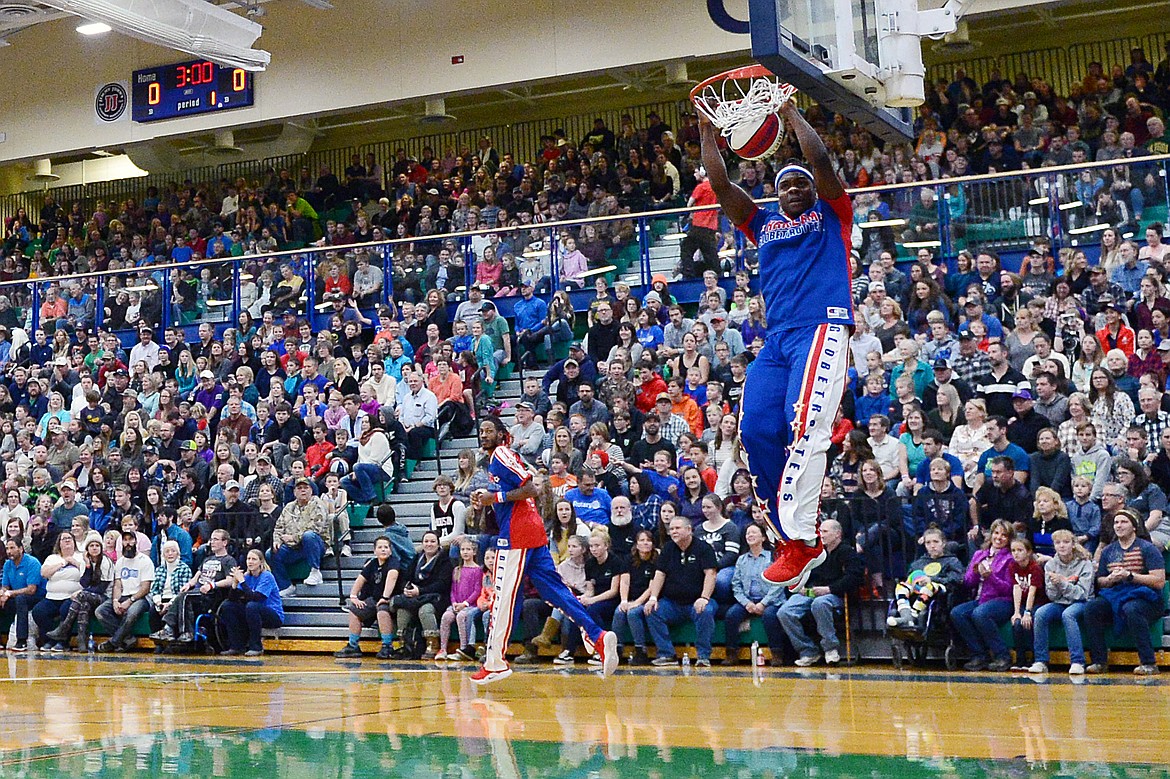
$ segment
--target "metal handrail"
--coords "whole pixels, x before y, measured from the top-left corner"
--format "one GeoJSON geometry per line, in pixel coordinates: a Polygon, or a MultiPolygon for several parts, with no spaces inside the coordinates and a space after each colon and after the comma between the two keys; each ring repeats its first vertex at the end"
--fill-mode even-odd
{"type": "MultiPolygon", "coordinates": [[[[0,281],[0,288],[37,283],[60,282],[118,275],[126,275],[198,267],[216,263],[267,262],[281,258],[334,251],[347,252],[359,249],[375,252],[401,245],[449,240],[464,241],[480,235],[521,233],[529,231],[579,227],[583,225],[633,220],[648,220],[687,216],[699,211],[719,210],[719,206],[684,206],[667,209],[549,222],[541,222],[519,227],[501,227],[480,229],[473,232],[454,232],[406,238],[394,238],[379,242],[322,246],[308,246],[258,254],[165,263],[138,267],[50,276],[21,280],[0,281]]],[[[1169,154],[1116,160],[1098,161],[1009,172],[937,179],[920,182],[905,182],[869,187],[846,189],[850,195],[873,194],[903,190],[1038,177],[1123,165],[1146,165],[1170,160],[1169,154]]],[[[763,205],[777,202],[773,197],[753,201],[763,205]]]]}

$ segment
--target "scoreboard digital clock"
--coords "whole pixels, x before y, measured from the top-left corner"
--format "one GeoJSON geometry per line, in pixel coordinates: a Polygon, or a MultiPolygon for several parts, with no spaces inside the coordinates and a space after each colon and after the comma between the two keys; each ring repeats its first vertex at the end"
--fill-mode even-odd
{"type": "Polygon", "coordinates": [[[199,60],[134,71],[132,83],[132,119],[136,122],[148,122],[251,106],[254,104],[254,74],[239,68],[225,68],[207,60],[199,60]]]}

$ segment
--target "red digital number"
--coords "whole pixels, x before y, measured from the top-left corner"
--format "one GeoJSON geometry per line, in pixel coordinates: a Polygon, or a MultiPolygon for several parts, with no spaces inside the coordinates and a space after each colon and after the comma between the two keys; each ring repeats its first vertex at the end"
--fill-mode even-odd
{"type": "Polygon", "coordinates": [[[208,60],[187,66],[179,65],[175,67],[176,88],[181,88],[211,83],[214,79],[214,64],[208,60]]]}

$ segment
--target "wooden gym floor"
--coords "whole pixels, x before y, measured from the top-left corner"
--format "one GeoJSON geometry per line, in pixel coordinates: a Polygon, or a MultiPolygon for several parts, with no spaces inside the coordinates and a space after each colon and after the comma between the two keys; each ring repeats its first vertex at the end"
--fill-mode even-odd
{"type": "Polygon", "coordinates": [[[565,672],[545,664],[487,688],[475,688],[466,680],[470,665],[336,661],[328,657],[268,655],[260,661],[137,656],[10,656],[0,658],[0,777],[102,777],[159,776],[303,778],[336,777],[585,778],[762,777],[1167,777],[1166,734],[1170,733],[1170,679],[1138,680],[1123,672],[1073,682],[1062,671],[1038,680],[1021,676],[895,670],[877,666],[841,670],[703,669],[622,669],[607,682],[581,664],[565,672]]]}

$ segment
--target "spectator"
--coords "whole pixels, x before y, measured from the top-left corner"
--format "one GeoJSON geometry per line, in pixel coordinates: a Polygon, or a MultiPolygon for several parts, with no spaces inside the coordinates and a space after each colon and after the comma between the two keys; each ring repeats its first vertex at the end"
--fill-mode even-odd
{"type": "Polygon", "coordinates": [[[664,546],[658,558],[655,574],[649,586],[649,596],[642,607],[649,631],[655,642],[657,653],[651,664],[657,666],[677,665],[674,647],[669,634],[669,628],[684,621],[693,621],[696,629],[697,667],[709,666],[716,605],[712,599],[716,577],[716,557],[712,548],[700,539],[694,538],[690,521],[683,517],[674,517],[669,524],[670,539],[664,546]]]}
{"type": "Polygon", "coordinates": [[[1034,497],[1039,487],[1047,487],[1057,492],[1064,501],[1072,498],[1072,463],[1067,453],[1061,449],[1057,430],[1051,427],[1044,427],[1037,436],[1037,451],[1031,454],[1029,459],[1030,465],[1028,487],[1034,497]]]}
{"type": "Polygon", "coordinates": [[[29,632],[29,616],[45,595],[45,583],[41,573],[40,561],[26,553],[22,539],[18,537],[7,537],[5,541],[6,558],[0,583],[0,612],[11,618],[16,618],[16,641],[12,648],[17,653],[26,651],[29,632]]]}
{"type": "Polygon", "coordinates": [[[362,628],[376,620],[381,641],[378,659],[389,659],[393,651],[393,644],[396,637],[390,602],[402,572],[402,563],[394,553],[390,538],[383,535],[374,540],[374,556],[367,561],[354,581],[346,607],[349,617],[349,638],[346,646],[334,653],[336,657],[349,658],[362,656],[359,643],[362,628]]]}
{"type": "Polygon", "coordinates": [[[205,556],[197,571],[175,595],[162,615],[163,628],[151,634],[151,639],[162,644],[171,643],[188,644],[194,642],[193,632],[197,616],[204,613],[215,613],[220,604],[226,599],[228,591],[236,584],[231,572],[239,567],[237,560],[228,554],[229,537],[226,530],[217,529],[211,532],[209,544],[210,554],[205,556]]]}
{"type": "MultiPolygon", "coordinates": [[[[438,620],[449,604],[453,568],[450,555],[442,552],[437,532],[428,530],[423,534],[420,554],[415,559],[413,566],[405,575],[406,583],[401,592],[391,598],[390,608],[394,610],[397,629],[405,636],[413,621],[418,621],[426,644],[423,657],[433,659],[439,650],[438,620]]],[[[392,653],[393,659],[404,659],[405,649],[392,653]]]]}
{"type": "Polygon", "coordinates": [[[571,504],[577,517],[588,526],[593,528],[608,525],[611,513],[612,498],[606,490],[597,486],[597,475],[591,468],[583,468],[577,478],[578,486],[565,492],[565,500],[571,504]]]}
{"type": "Polygon", "coordinates": [[[1158,674],[1155,654],[1149,638],[1149,627],[1163,615],[1161,593],[1166,578],[1162,554],[1143,536],[1140,518],[1130,509],[1123,509],[1113,517],[1113,531],[1117,539],[1102,549],[1098,559],[1096,585],[1098,593],[1087,605],[1085,611],[1086,636],[1093,664],[1086,668],[1087,673],[1100,673],[1108,670],[1108,650],[1105,639],[1105,630],[1112,625],[1126,631],[1137,649],[1140,664],[1133,670],[1136,675],[1158,674]]]}
{"type": "Polygon", "coordinates": [[[281,586],[280,593],[282,597],[290,597],[297,592],[288,575],[287,566],[303,561],[308,563],[310,571],[304,582],[306,586],[320,585],[323,579],[319,568],[326,546],[325,539],[329,537],[328,521],[325,510],[319,498],[313,496],[311,480],[301,476],[294,484],[295,499],[285,506],[273,529],[273,546],[267,555],[276,581],[281,586]]]}
{"type": "Polygon", "coordinates": [[[1010,546],[1015,534],[1010,522],[1000,519],[992,524],[983,548],[975,552],[965,574],[964,583],[976,598],[952,608],[950,618],[962,639],[972,653],[972,657],[964,667],[967,671],[1007,671],[1011,664],[1009,651],[998,630],[1009,621],[1012,613],[1012,592],[1013,584],[1009,571],[1012,560],[1010,546]]]}
{"type": "Polygon", "coordinates": [[[137,551],[137,534],[131,530],[121,533],[122,548],[118,558],[112,588],[108,599],[98,606],[95,613],[104,628],[110,632],[109,638],[97,646],[99,652],[125,652],[137,642],[133,632],[139,620],[149,609],[148,595],[155,575],[154,567],[149,558],[137,551]]]}
{"type": "Polygon", "coordinates": [[[1010,457],[996,456],[989,460],[990,477],[975,491],[974,499],[977,521],[973,523],[968,535],[972,542],[977,541],[979,536],[992,528],[997,520],[1005,521],[1015,526],[1026,527],[1029,519],[1030,497],[1027,488],[1016,479],[1013,462],[1010,457]]]}
{"type": "Polygon", "coordinates": [[[1010,418],[1013,414],[1012,400],[1018,390],[1030,390],[1030,384],[1024,375],[1010,366],[1007,359],[1007,348],[1001,344],[993,343],[987,348],[987,355],[990,365],[990,371],[974,379],[974,385],[977,397],[984,399],[989,415],[1010,418]]]}
{"type": "Polygon", "coordinates": [[[406,434],[406,458],[417,461],[422,459],[421,450],[425,442],[435,437],[437,416],[437,398],[430,390],[423,386],[423,377],[419,374],[413,371],[407,379],[409,392],[404,398],[400,406],[399,420],[406,434]]]}
{"type": "Polygon", "coordinates": [[[803,591],[791,594],[777,613],[780,624],[799,656],[795,663],[801,667],[813,666],[822,659],[822,654],[804,631],[800,620],[811,612],[815,622],[825,663],[835,665],[841,661],[835,623],[835,613],[844,608],[844,600],[862,584],[863,563],[860,557],[848,543],[842,543],[842,527],[836,520],[828,520],[821,524],[821,532],[828,558],[813,570],[803,591]]]}

